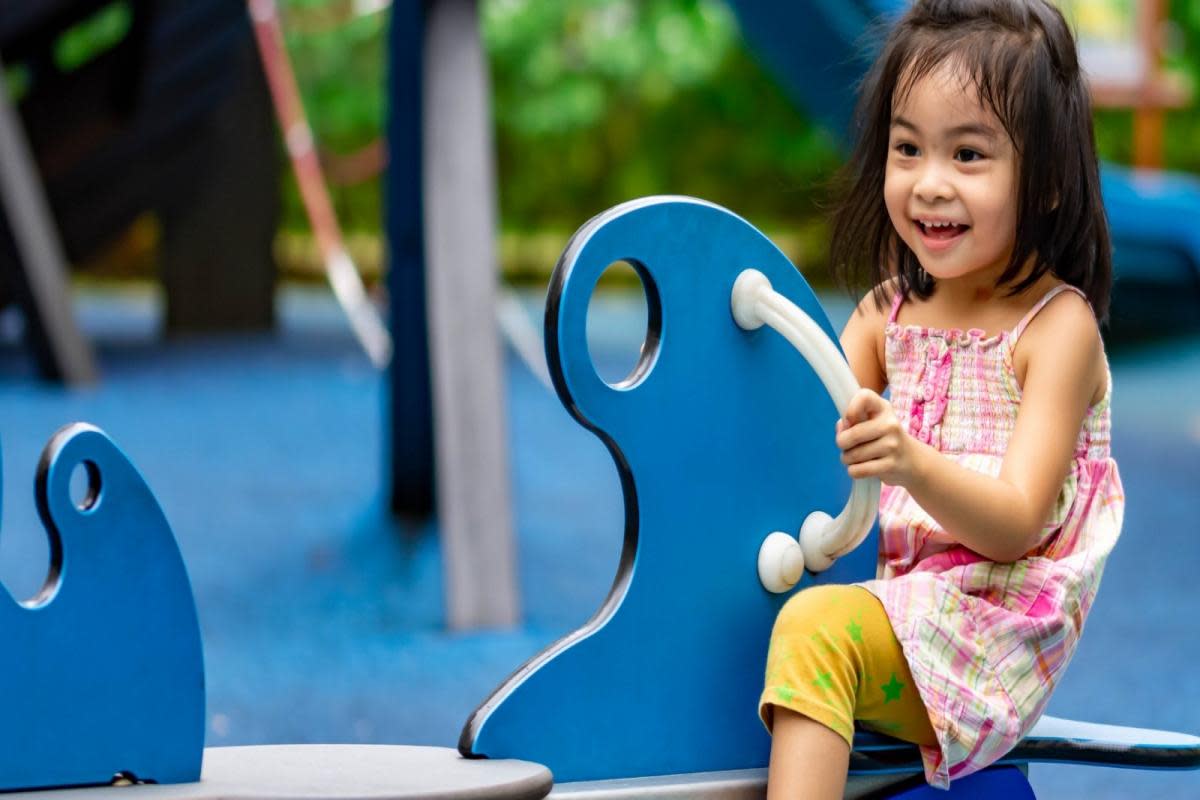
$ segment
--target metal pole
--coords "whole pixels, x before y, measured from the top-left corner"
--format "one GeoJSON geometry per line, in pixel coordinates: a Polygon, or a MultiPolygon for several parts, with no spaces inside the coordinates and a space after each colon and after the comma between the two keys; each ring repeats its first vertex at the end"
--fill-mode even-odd
{"type": "Polygon", "coordinates": [[[427,294],[433,384],[437,498],[447,584],[448,622],[455,629],[513,625],[519,616],[512,529],[500,340],[496,322],[495,185],[487,66],[480,37],[477,0],[437,0],[428,6],[425,34],[423,82],[423,177],[427,294]]]}

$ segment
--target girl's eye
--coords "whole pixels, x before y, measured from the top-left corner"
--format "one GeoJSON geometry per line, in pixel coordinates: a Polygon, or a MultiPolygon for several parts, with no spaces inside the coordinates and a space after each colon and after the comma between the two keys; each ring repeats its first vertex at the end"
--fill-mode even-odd
{"type": "Polygon", "coordinates": [[[903,157],[916,157],[919,153],[918,147],[910,143],[900,143],[895,146],[895,150],[903,157]]]}
{"type": "Polygon", "coordinates": [[[983,154],[969,148],[964,148],[959,150],[956,154],[957,159],[962,162],[967,163],[975,162],[984,158],[983,154]]]}

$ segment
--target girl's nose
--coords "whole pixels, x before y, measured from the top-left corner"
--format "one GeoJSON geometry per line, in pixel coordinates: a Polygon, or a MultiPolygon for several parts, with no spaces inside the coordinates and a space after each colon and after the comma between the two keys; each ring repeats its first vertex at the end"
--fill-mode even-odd
{"type": "Polygon", "coordinates": [[[954,193],[954,188],[945,170],[941,165],[934,163],[927,163],[920,171],[912,189],[919,200],[931,203],[936,201],[953,199],[954,193]]]}

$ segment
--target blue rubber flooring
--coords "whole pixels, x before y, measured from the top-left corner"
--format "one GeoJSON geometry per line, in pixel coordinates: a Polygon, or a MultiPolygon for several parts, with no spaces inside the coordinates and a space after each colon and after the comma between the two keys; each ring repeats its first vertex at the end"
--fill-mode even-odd
{"type": "MultiPolygon", "coordinates": [[[[0,317],[0,420],[4,484],[0,578],[16,598],[32,596],[45,576],[48,551],[32,502],[33,474],[42,445],[61,424],[82,419],[104,428],[142,470],[172,524],[190,571],[204,635],[210,745],[292,742],[387,742],[454,746],[465,718],[492,687],[533,653],[589,618],[607,592],[617,565],[623,516],[616,472],[603,446],[571,420],[556,399],[509,350],[505,406],[508,422],[524,623],[515,630],[449,634],[443,624],[441,567],[434,524],[403,527],[384,513],[385,383],[358,351],[331,299],[322,291],[291,289],[281,294],[281,326],[276,334],[163,341],[157,334],[158,300],[150,290],[91,290],[77,298],[82,325],[96,344],[104,380],[91,390],[67,391],[33,381],[27,357],[12,341],[13,319],[0,317]]],[[[1115,353],[1114,443],[1129,498],[1124,536],[1110,563],[1078,655],[1051,703],[1050,714],[1095,721],[1200,733],[1200,593],[1200,493],[1200,339],[1184,339],[1115,353]]],[[[1200,798],[1200,773],[1148,773],[1086,767],[1033,767],[1032,780],[1043,798],[1200,798]]],[[[602,369],[629,363],[638,343],[638,318],[632,304],[619,299],[598,305],[594,358],[602,369]]],[[[829,297],[830,315],[837,327],[848,311],[845,302],[829,297]]],[[[530,319],[540,328],[540,297],[524,298],[530,319]]]]}

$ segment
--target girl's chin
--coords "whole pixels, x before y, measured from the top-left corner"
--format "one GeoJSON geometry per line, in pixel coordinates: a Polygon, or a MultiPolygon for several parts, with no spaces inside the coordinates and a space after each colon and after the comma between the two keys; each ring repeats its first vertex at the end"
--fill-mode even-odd
{"type": "Polygon", "coordinates": [[[1004,266],[999,269],[977,266],[958,264],[938,264],[932,261],[918,260],[925,273],[938,282],[945,284],[967,279],[972,283],[982,280],[989,282],[993,280],[991,276],[998,277],[1004,266]]]}

